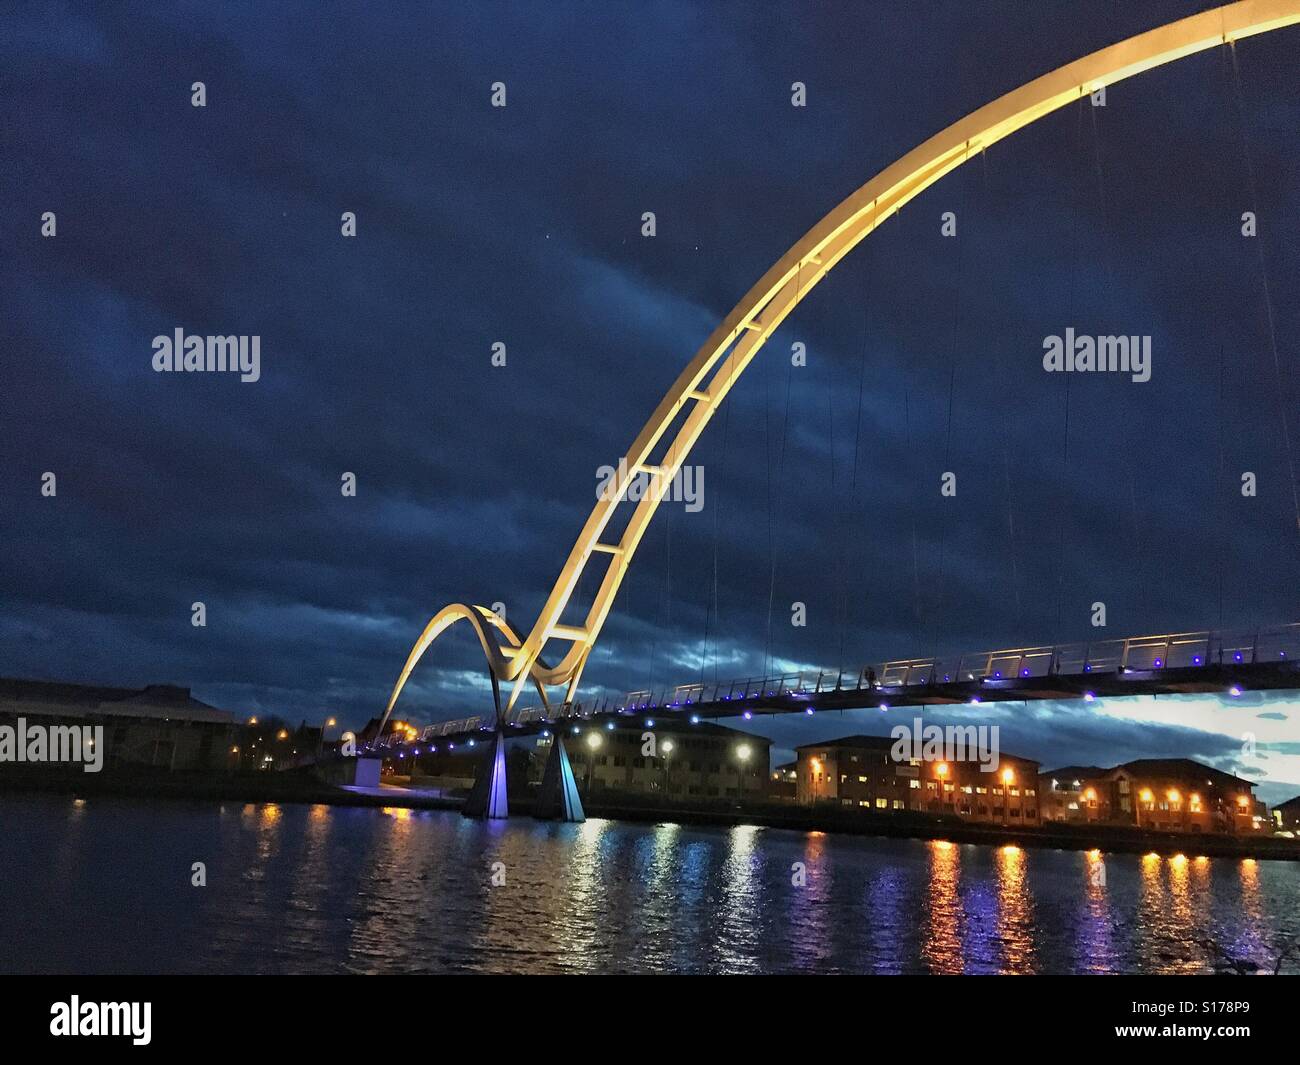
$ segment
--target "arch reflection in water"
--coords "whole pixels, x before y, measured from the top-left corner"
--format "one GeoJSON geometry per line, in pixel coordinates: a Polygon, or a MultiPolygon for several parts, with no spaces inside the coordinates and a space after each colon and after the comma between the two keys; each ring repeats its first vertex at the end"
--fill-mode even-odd
{"type": "Polygon", "coordinates": [[[1300,877],[1292,864],[1106,855],[1104,885],[1086,875],[1101,855],[808,834],[770,829],[693,828],[622,823],[473,822],[443,811],[384,813],[379,809],[187,805],[168,808],[161,833],[158,810],[97,797],[71,818],[67,799],[0,797],[0,865],[24,870],[24,877],[0,878],[0,910],[25,914],[8,932],[7,955],[15,972],[127,971],[145,963],[156,972],[788,972],[1211,971],[1216,956],[1204,944],[1212,940],[1225,955],[1271,965],[1278,936],[1300,933],[1300,877]],[[68,912],[115,914],[150,922],[147,944],[121,934],[122,922],[89,921],[85,936],[61,936],[68,912]],[[159,870],[187,869],[198,853],[208,862],[208,888],[197,893],[182,879],[173,896],[158,903],[159,870]],[[800,860],[809,873],[803,888],[791,884],[791,865],[800,860]],[[504,885],[489,883],[495,861],[507,866],[504,885]]]}

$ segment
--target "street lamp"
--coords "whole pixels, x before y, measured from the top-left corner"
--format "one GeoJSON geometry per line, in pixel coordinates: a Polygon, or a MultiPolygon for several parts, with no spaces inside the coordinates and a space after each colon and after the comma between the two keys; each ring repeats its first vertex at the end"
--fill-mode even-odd
{"type": "Polygon", "coordinates": [[[938,793],[938,811],[942,814],[944,802],[944,785],[947,777],[950,771],[949,765],[945,762],[940,762],[935,765],[936,781],[936,785],[938,793]]]}
{"type": "Polygon", "coordinates": [[[318,740],[318,747],[316,759],[318,763],[323,753],[326,730],[335,727],[337,722],[335,717],[330,716],[323,723],[318,740]]]}
{"type": "Polygon", "coordinates": [[[662,760],[664,772],[664,793],[666,797],[669,790],[669,764],[668,755],[674,750],[675,745],[671,739],[665,739],[660,745],[660,749],[662,753],[662,760]]]}
{"type": "Polygon", "coordinates": [[[595,752],[601,745],[602,739],[598,731],[593,730],[588,733],[586,742],[589,748],[586,789],[590,794],[593,777],[595,752]]]}
{"type": "Polygon", "coordinates": [[[751,748],[747,743],[742,743],[736,748],[735,753],[738,762],[737,769],[737,799],[743,798],[743,772],[752,752],[751,748]]]}
{"type": "Polygon", "coordinates": [[[1004,824],[1009,824],[1010,802],[1010,786],[1015,780],[1015,773],[1010,767],[1003,769],[1001,777],[1004,786],[1003,790],[1004,794],[1004,824]]]}

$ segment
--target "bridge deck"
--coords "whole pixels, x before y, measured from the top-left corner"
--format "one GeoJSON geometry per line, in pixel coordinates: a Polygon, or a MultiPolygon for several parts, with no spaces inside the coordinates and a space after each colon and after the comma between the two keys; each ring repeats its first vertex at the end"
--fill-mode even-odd
{"type": "MultiPolygon", "coordinates": [[[[523,708],[510,715],[506,725],[508,736],[536,735],[558,727],[580,727],[583,721],[604,723],[651,715],[694,722],[738,717],[837,710],[905,707],[1205,693],[1235,696],[1250,690],[1300,689],[1300,624],[1240,633],[1195,632],[1067,645],[1011,649],[947,658],[901,660],[863,667],[857,674],[817,671],[718,683],[677,685],[656,695],[648,690],[596,703],[523,708]]],[[[400,753],[418,748],[433,750],[470,743],[495,729],[491,714],[428,725],[416,741],[388,735],[370,748],[381,753],[400,753]]]]}

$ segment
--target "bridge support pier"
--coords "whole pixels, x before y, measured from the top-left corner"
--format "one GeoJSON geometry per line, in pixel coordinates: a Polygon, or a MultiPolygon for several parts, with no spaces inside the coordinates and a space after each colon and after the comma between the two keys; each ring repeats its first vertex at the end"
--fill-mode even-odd
{"type": "Polygon", "coordinates": [[[533,816],[538,818],[577,823],[585,821],[585,816],[562,734],[556,731],[544,771],[533,816]]]}
{"type": "Polygon", "coordinates": [[[506,784],[505,737],[503,732],[498,731],[462,811],[465,816],[483,819],[503,819],[509,816],[506,784]]]}

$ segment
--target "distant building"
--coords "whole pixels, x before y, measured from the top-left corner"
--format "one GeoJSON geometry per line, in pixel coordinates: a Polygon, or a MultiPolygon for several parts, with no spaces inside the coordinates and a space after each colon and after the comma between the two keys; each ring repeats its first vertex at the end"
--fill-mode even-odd
{"type": "MultiPolygon", "coordinates": [[[[580,733],[565,732],[565,741],[576,781],[583,794],[620,793],[657,796],[690,801],[767,797],[771,740],[710,722],[691,723],[674,720],[658,720],[652,727],[639,720],[634,723],[615,722],[580,725],[580,733]],[[646,754],[646,733],[654,734],[654,754],[646,754]]],[[[531,778],[539,780],[552,739],[542,736],[537,742],[531,778]]]]}
{"type": "Polygon", "coordinates": [[[1166,831],[1242,834],[1265,830],[1267,821],[1258,808],[1251,782],[1189,759],[1139,759],[1108,769],[1092,766],[1066,766],[1040,775],[1044,818],[1066,822],[1120,824],[1166,831]]]}
{"type": "Polygon", "coordinates": [[[1300,795],[1273,807],[1272,816],[1275,829],[1279,831],[1287,831],[1300,833],[1300,795]]]}
{"type": "Polygon", "coordinates": [[[775,766],[770,775],[769,794],[771,798],[793,801],[797,800],[798,792],[798,762],[794,761],[775,766]]]}
{"type": "Polygon", "coordinates": [[[193,698],[188,688],[154,684],[141,689],[123,688],[0,678],[0,724],[14,726],[20,716],[30,724],[103,726],[103,771],[127,767],[147,767],[168,771],[212,772],[233,768],[238,759],[234,716],[193,698]]]}
{"type": "Polygon", "coordinates": [[[886,737],[855,735],[821,743],[804,745],[796,749],[797,800],[803,804],[829,803],[878,811],[908,811],[950,814],[972,822],[1017,825],[1036,825],[1041,822],[1037,795],[1039,763],[1032,760],[1003,754],[996,769],[984,772],[976,762],[909,759],[895,762],[891,754],[895,741],[886,737]]]}
{"type": "Polygon", "coordinates": [[[1112,819],[1111,802],[1112,791],[1105,777],[1110,770],[1096,766],[1071,765],[1062,767],[1040,775],[1039,785],[1041,816],[1044,821],[1062,821],[1074,823],[1107,822],[1112,819]]]}

